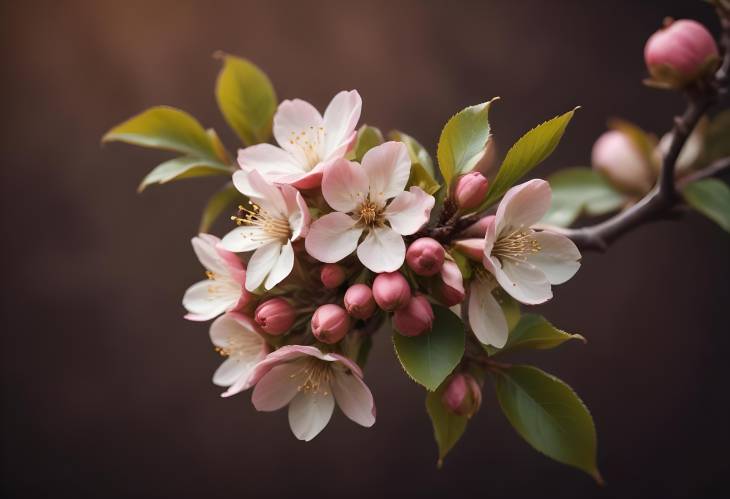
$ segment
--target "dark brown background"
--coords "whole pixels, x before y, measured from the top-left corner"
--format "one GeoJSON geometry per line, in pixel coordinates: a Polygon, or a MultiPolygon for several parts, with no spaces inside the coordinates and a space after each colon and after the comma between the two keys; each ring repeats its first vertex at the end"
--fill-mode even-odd
{"type": "Polygon", "coordinates": [[[483,408],[441,472],[435,470],[435,450],[421,390],[401,373],[388,338],[379,337],[366,376],[378,403],[378,423],[367,431],[336,414],[327,430],[308,445],[293,439],[284,413],[255,413],[246,394],[223,401],[209,379],[219,359],[210,346],[205,325],[182,321],[181,294],[202,274],[187,241],[195,233],[200,208],[217,184],[209,181],[189,181],[135,195],[138,180],[166,155],[120,145],[98,146],[104,130],[155,103],[179,106],[220,131],[232,150],[237,145],[216,109],[212,89],[219,62],[210,57],[217,48],[249,57],[270,74],[281,98],[300,96],[322,107],[337,90],[358,88],[365,100],[363,122],[410,131],[433,149],[441,126],[455,110],[500,95],[490,118],[502,148],[539,121],[582,104],[558,151],[535,174],[587,162],[592,144],[611,115],[620,115],[661,133],[682,105],[680,97],[643,88],[642,44],[666,15],[697,17],[718,30],[710,9],[700,2],[512,2],[259,2],[123,1],[3,2],[0,16],[3,58],[2,243],[2,488],[6,497],[450,497],[472,493],[482,497],[700,497],[721,493],[730,471],[727,372],[730,237],[699,216],[651,226],[620,241],[605,255],[585,255],[583,270],[543,310],[556,324],[589,337],[588,345],[571,344],[529,359],[572,384],[592,410],[599,432],[599,461],[609,487],[600,489],[581,473],[548,460],[520,440],[501,415],[488,385],[483,408]]]}

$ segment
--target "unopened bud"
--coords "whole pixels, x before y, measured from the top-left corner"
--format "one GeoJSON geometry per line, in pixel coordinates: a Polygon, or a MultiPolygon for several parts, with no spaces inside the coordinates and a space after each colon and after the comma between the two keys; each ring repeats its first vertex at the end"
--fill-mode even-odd
{"type": "Polygon", "coordinates": [[[460,177],[457,181],[454,191],[454,195],[457,205],[462,209],[468,210],[473,208],[477,208],[485,199],[488,189],[488,180],[480,173],[474,171],[460,177]]]}
{"type": "Polygon", "coordinates": [[[418,275],[427,276],[435,275],[439,272],[444,261],[445,251],[442,245],[432,238],[424,237],[416,240],[409,246],[406,255],[406,260],[409,267],[418,275]]]}
{"type": "Polygon", "coordinates": [[[592,150],[592,166],[605,177],[618,189],[626,193],[642,195],[650,190],[654,180],[650,160],[644,157],[641,152],[628,135],[618,130],[611,130],[601,135],[595,143],[592,150]]]}
{"type": "Polygon", "coordinates": [[[415,295],[410,300],[408,304],[404,307],[395,311],[393,317],[393,324],[396,330],[401,334],[405,336],[417,336],[429,331],[432,327],[434,318],[434,314],[431,305],[423,295],[415,295]]]}
{"type": "Polygon", "coordinates": [[[442,396],[442,402],[447,409],[455,414],[471,418],[478,410],[481,404],[482,393],[481,388],[473,376],[469,374],[457,373],[448,381],[448,385],[442,396]]]}
{"type": "Polygon", "coordinates": [[[336,263],[326,263],[321,267],[320,274],[320,278],[325,288],[332,289],[339,287],[344,282],[346,275],[344,268],[336,263]]]}
{"type": "Polygon", "coordinates": [[[311,321],[312,331],[315,337],[323,343],[332,344],[336,343],[341,340],[350,329],[350,319],[345,310],[340,306],[333,304],[326,304],[321,306],[315,311],[311,321]]]}
{"type": "Polygon", "coordinates": [[[366,284],[356,284],[348,288],[344,296],[344,302],[347,312],[353,317],[360,319],[367,319],[375,312],[376,306],[372,291],[366,284]]]}
{"type": "Polygon", "coordinates": [[[395,310],[403,307],[407,305],[411,298],[411,292],[410,287],[406,279],[398,272],[392,272],[388,273],[381,273],[374,280],[372,289],[374,298],[379,307],[384,310],[389,311],[395,310]]]}
{"type": "Polygon", "coordinates": [[[441,278],[436,288],[437,299],[446,306],[450,307],[460,303],[465,299],[465,290],[463,284],[463,278],[460,270],[457,264],[452,261],[445,261],[440,274],[441,278]]]}
{"type": "Polygon", "coordinates": [[[273,298],[262,303],[256,308],[254,316],[255,321],[264,332],[273,335],[279,335],[285,333],[290,329],[294,322],[296,315],[294,308],[283,298],[273,298]]]}

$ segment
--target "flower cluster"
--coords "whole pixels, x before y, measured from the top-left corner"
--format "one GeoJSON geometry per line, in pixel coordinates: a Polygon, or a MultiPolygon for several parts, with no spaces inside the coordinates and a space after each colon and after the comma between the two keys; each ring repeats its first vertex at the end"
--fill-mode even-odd
{"type": "MultiPolygon", "coordinates": [[[[273,411],[288,405],[290,427],[297,438],[310,441],[328,424],[336,403],[347,417],[366,428],[375,423],[374,398],[363,380],[363,342],[384,324],[391,323],[396,334],[408,337],[427,336],[435,325],[434,306],[450,307],[466,321],[478,344],[504,348],[510,332],[500,300],[510,297],[524,304],[541,304],[552,297],[551,285],[566,281],[578,271],[580,255],[574,244],[564,236],[535,227],[549,208],[552,195],[547,181],[532,180],[508,189],[496,211],[442,241],[429,237],[427,227],[437,200],[412,180],[412,160],[405,142],[385,141],[368,149],[357,162],[352,154],[362,102],[357,91],[342,91],[333,98],[323,115],[302,99],[281,102],[273,119],[273,133],[278,145],[258,144],[240,150],[232,184],[248,201],[232,219],[237,225],[221,239],[205,233],[193,239],[194,249],[209,279],[191,286],[183,298],[188,320],[214,320],[209,333],[216,350],[226,358],[214,375],[214,384],[225,387],[224,398],[253,387],[252,402],[258,411],[273,411]]],[[[457,368],[443,402],[459,414],[473,414],[481,401],[480,384],[457,368]]],[[[447,195],[460,210],[476,209],[487,195],[488,181],[481,173],[473,172],[461,175],[447,195]]]]}

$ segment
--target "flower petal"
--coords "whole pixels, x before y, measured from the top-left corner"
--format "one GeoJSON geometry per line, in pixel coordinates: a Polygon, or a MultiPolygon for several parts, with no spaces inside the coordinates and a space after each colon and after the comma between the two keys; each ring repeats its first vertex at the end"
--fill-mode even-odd
{"type": "Polygon", "coordinates": [[[205,321],[213,318],[221,314],[234,307],[238,302],[239,296],[217,293],[211,293],[211,286],[217,286],[214,280],[205,280],[194,284],[188,288],[183,298],[183,305],[188,312],[185,319],[197,321],[205,321]]]}
{"type": "Polygon", "coordinates": [[[220,241],[218,238],[209,234],[200,234],[199,236],[192,238],[191,243],[195,253],[202,266],[206,269],[217,274],[224,275],[228,275],[229,269],[225,262],[221,257],[216,247],[220,241]]]}
{"type": "Polygon", "coordinates": [[[243,378],[247,378],[250,375],[255,364],[243,360],[231,358],[227,358],[223,362],[216,370],[213,376],[213,383],[218,386],[224,387],[228,387],[234,384],[239,380],[243,378]]]}
{"type": "Polygon", "coordinates": [[[537,232],[534,236],[540,246],[540,250],[536,253],[533,253],[528,256],[528,261],[536,266],[544,273],[552,285],[561,284],[573,277],[580,267],[580,261],[581,255],[575,244],[567,237],[563,235],[547,231],[537,232]]]}
{"type": "Polygon", "coordinates": [[[371,427],[375,422],[375,409],[373,397],[368,387],[360,377],[350,372],[344,371],[336,371],[332,385],[333,394],[339,407],[346,416],[353,421],[365,427],[371,427]]]}
{"type": "Polygon", "coordinates": [[[259,144],[239,150],[237,160],[239,165],[243,171],[257,171],[270,182],[277,182],[279,178],[288,177],[295,175],[301,175],[305,173],[304,167],[288,152],[278,147],[268,144],[259,144]]]}
{"type": "Polygon", "coordinates": [[[307,205],[302,195],[293,187],[289,185],[280,185],[279,187],[286,204],[289,224],[292,231],[291,240],[293,241],[306,236],[311,222],[311,216],[307,205]]]}
{"type": "Polygon", "coordinates": [[[273,120],[273,133],[277,143],[294,157],[300,165],[307,165],[308,161],[306,149],[311,146],[313,152],[317,154],[324,150],[323,144],[317,145],[317,139],[323,138],[323,120],[316,108],[306,101],[299,99],[281,101],[273,120]]]}
{"type": "Polygon", "coordinates": [[[356,127],[361,115],[362,101],[361,97],[355,89],[350,91],[341,91],[332,99],[324,113],[324,127],[326,131],[325,141],[324,156],[326,159],[330,159],[337,153],[344,153],[341,147],[351,141],[356,127]]]}
{"type": "Polygon", "coordinates": [[[326,426],[331,418],[334,408],[335,403],[333,395],[328,392],[319,392],[315,393],[301,392],[290,402],[288,416],[291,429],[294,434],[299,440],[310,441],[320,433],[326,426]]]}
{"type": "Polygon", "coordinates": [[[509,189],[500,203],[496,213],[496,231],[498,235],[506,228],[518,228],[523,227],[528,228],[541,220],[550,207],[551,201],[551,191],[549,183],[541,179],[533,179],[509,189]]]}
{"type": "Polygon", "coordinates": [[[245,286],[248,291],[253,292],[263,283],[269,273],[276,263],[281,252],[282,245],[278,240],[267,244],[259,248],[254,252],[249,261],[246,276],[246,281],[245,286]]]}
{"type": "Polygon", "coordinates": [[[356,248],[362,229],[355,226],[356,222],[352,217],[340,212],[333,212],[314,221],[305,240],[305,248],[310,255],[320,261],[327,263],[334,263],[341,260],[353,252],[356,248]]]}
{"type": "Polygon", "coordinates": [[[357,206],[367,198],[369,186],[369,180],[363,168],[358,164],[341,158],[325,168],[322,181],[322,193],[329,206],[338,211],[346,213],[354,211],[357,206]]]}
{"type": "Polygon", "coordinates": [[[251,399],[256,410],[267,412],[278,410],[288,404],[298,394],[299,382],[295,377],[305,366],[300,362],[290,362],[277,365],[270,369],[256,384],[251,399]]]}
{"type": "Polygon", "coordinates": [[[234,229],[224,236],[220,243],[220,247],[226,250],[234,252],[245,252],[252,251],[262,246],[271,242],[276,239],[270,236],[261,228],[257,226],[241,226],[234,229]]]}
{"type": "Polygon", "coordinates": [[[419,187],[413,185],[409,191],[404,191],[397,195],[395,198],[387,207],[384,214],[393,229],[400,234],[405,235],[410,235],[415,233],[429,220],[430,214],[435,202],[434,197],[428,194],[419,187]]]}
{"type": "Polygon", "coordinates": [[[477,278],[471,283],[468,307],[469,323],[478,340],[484,344],[493,346],[500,349],[506,344],[509,333],[507,322],[503,312],[499,304],[492,294],[493,285],[486,280],[477,278]]]}
{"type": "Polygon", "coordinates": [[[462,274],[457,264],[450,260],[445,260],[440,271],[440,275],[444,283],[448,286],[464,294],[463,278],[462,274]]]}
{"type": "Polygon", "coordinates": [[[288,217],[287,208],[287,204],[279,188],[270,180],[265,179],[259,171],[241,171],[233,173],[233,181],[235,188],[248,197],[251,201],[270,214],[283,218],[288,217]]]}
{"type": "Polygon", "coordinates": [[[509,294],[517,300],[525,304],[538,304],[543,303],[552,298],[552,293],[550,283],[545,275],[540,269],[528,262],[521,261],[516,263],[509,260],[501,262],[493,257],[490,261],[494,264],[494,274],[501,287],[509,294]]]}
{"type": "Polygon", "coordinates": [[[368,175],[370,187],[369,195],[371,200],[377,202],[384,207],[386,200],[393,198],[405,189],[410,175],[411,162],[405,144],[400,142],[388,141],[371,149],[363,156],[362,165],[368,175]]]}
{"type": "Polygon", "coordinates": [[[387,272],[392,272],[398,269],[404,263],[406,250],[405,244],[401,235],[389,227],[371,228],[363,242],[358,246],[357,251],[358,257],[365,267],[376,273],[387,272]]]}
{"type": "Polygon", "coordinates": [[[267,291],[273,288],[288,276],[292,271],[294,264],[294,252],[291,241],[287,241],[285,245],[280,246],[281,249],[276,261],[271,269],[265,282],[264,286],[267,291]]]}

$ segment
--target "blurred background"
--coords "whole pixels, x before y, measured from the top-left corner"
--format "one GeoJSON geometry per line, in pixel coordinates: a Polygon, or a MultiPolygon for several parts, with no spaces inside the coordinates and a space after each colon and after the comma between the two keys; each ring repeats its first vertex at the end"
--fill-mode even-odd
{"type": "Polygon", "coordinates": [[[2,396],[0,486],[4,497],[351,497],[567,497],[719,497],[730,473],[727,376],[730,237],[698,215],[648,226],[623,238],[605,254],[585,254],[583,268],[541,311],[555,324],[590,340],[526,358],[572,385],[592,410],[599,434],[599,463],[608,486],[599,489],[586,475],[545,458],[522,441],[499,412],[491,385],[486,386],[484,406],[439,472],[422,390],[403,375],[388,337],[378,337],[365,375],[379,407],[376,426],[365,430],[336,413],[328,428],[310,444],[297,441],[290,433],[285,412],[257,414],[246,394],[223,401],[209,379],[220,360],[208,341],[207,325],[183,321],[180,300],[185,288],[203,275],[190,247],[204,201],[217,189],[218,180],[185,181],[135,194],[140,178],[168,155],[119,144],[100,147],[100,137],[110,127],[154,104],[179,106],[219,132],[231,151],[239,145],[217,110],[212,90],[220,63],[211,56],[218,49],[250,58],[270,75],[280,98],[302,97],[322,109],[338,90],[357,88],[364,98],[363,123],[407,131],[433,150],[442,125],[456,110],[501,95],[489,116],[501,151],[538,122],[581,105],[558,150],[534,174],[542,177],[561,167],[588,164],[591,146],[610,116],[621,116],[661,134],[684,105],[680,96],[644,88],[643,44],[667,16],[696,18],[719,31],[712,10],[702,2],[483,1],[479,2],[91,1],[44,1],[2,2],[3,117],[0,216],[2,223],[2,396]]]}

